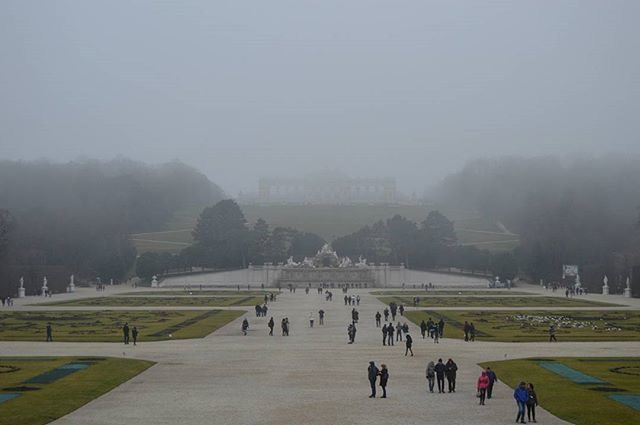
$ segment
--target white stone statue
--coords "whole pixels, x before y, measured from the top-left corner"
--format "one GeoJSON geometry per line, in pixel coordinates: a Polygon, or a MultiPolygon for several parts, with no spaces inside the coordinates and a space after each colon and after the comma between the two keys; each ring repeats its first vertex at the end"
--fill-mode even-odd
{"type": "Polygon", "coordinates": [[[605,295],[609,295],[608,277],[605,275],[603,279],[602,294],[605,295]]]}
{"type": "Polygon", "coordinates": [[[315,267],[314,263],[312,258],[306,257],[305,257],[302,263],[303,266],[306,267],[311,267],[311,268],[315,267]]]}
{"type": "Polygon", "coordinates": [[[41,295],[44,296],[46,296],[49,288],[48,287],[48,281],[45,275],[43,278],[43,285],[41,289],[42,291],[41,295]]]}
{"type": "Polygon", "coordinates": [[[293,256],[290,256],[287,260],[285,267],[295,267],[299,266],[299,263],[294,261],[293,256]]]}
{"type": "Polygon", "coordinates": [[[18,289],[18,297],[20,298],[24,298],[26,295],[24,285],[24,279],[22,276],[19,280],[20,285],[18,289]]]}
{"type": "Polygon", "coordinates": [[[581,288],[580,274],[576,274],[575,287],[575,289],[577,289],[581,288]]]}
{"type": "Polygon", "coordinates": [[[75,292],[75,285],[74,280],[74,276],[73,273],[70,277],[70,281],[68,286],[67,288],[67,292],[71,293],[75,292]]]}
{"type": "Polygon", "coordinates": [[[631,298],[632,294],[631,289],[630,277],[628,275],[626,281],[626,286],[624,290],[624,296],[628,298],[631,298]]]}
{"type": "Polygon", "coordinates": [[[339,265],[340,268],[345,268],[350,267],[352,266],[352,262],[349,257],[343,257],[340,262],[339,265]]]}
{"type": "Polygon", "coordinates": [[[158,285],[157,276],[154,275],[152,278],[151,285],[152,288],[158,288],[158,285]]]}
{"type": "Polygon", "coordinates": [[[365,257],[364,259],[362,255],[360,255],[358,261],[359,262],[355,265],[358,267],[367,267],[367,261],[365,257]]]}

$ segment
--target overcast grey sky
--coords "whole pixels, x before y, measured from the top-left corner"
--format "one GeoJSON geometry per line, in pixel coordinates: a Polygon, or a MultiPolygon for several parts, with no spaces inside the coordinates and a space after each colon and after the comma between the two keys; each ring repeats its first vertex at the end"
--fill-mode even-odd
{"type": "Polygon", "coordinates": [[[394,176],[404,191],[420,190],[472,158],[508,154],[527,155],[640,151],[640,1],[373,1],[276,1],[52,1],[2,0],[0,4],[0,158],[69,160],[80,156],[106,158],[122,155],[150,162],[179,159],[197,167],[233,195],[239,190],[255,190],[258,176],[291,176],[338,168],[353,176],[394,176]]]}

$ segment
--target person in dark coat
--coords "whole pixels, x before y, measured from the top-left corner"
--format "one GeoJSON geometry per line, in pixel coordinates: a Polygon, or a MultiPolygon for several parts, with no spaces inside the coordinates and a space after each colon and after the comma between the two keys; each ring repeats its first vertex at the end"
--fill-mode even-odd
{"type": "Polygon", "coordinates": [[[122,329],[123,334],[123,338],[124,344],[129,344],[129,334],[130,332],[129,328],[128,323],[125,323],[122,329]]]}
{"type": "Polygon", "coordinates": [[[439,393],[444,393],[444,381],[446,368],[441,358],[440,358],[434,368],[436,375],[438,390],[439,393]]]}
{"type": "Polygon", "coordinates": [[[249,327],[249,323],[247,319],[245,318],[242,323],[242,331],[245,336],[247,335],[247,331],[249,327]]]}
{"type": "Polygon", "coordinates": [[[445,373],[448,383],[448,390],[451,394],[451,392],[455,392],[457,372],[458,368],[456,363],[452,359],[448,359],[448,360],[445,366],[445,373]]]}
{"type": "Polygon", "coordinates": [[[274,321],[273,317],[271,317],[268,323],[269,331],[269,336],[273,336],[274,322],[274,321]]]}
{"type": "MultiPolygon", "coordinates": [[[[537,395],[535,391],[534,386],[531,382],[527,386],[528,395],[529,395],[526,405],[528,421],[531,422],[537,422],[535,416],[535,408],[538,404],[537,395]]],[[[384,365],[381,366],[384,368],[384,365]]]]}
{"type": "Polygon", "coordinates": [[[136,326],[133,326],[132,330],[132,334],[133,344],[134,346],[138,344],[137,343],[138,331],[136,326]]]}
{"type": "Polygon", "coordinates": [[[406,347],[405,352],[405,356],[407,356],[408,352],[411,352],[411,356],[414,356],[414,354],[412,350],[412,339],[411,335],[407,333],[405,336],[405,343],[406,347]]]}
{"type": "Polygon", "coordinates": [[[420,324],[420,328],[422,337],[424,340],[427,329],[427,326],[425,321],[423,319],[420,324]]]}
{"type": "Polygon", "coordinates": [[[371,394],[368,398],[375,398],[376,394],[376,382],[377,378],[379,375],[379,370],[375,365],[374,361],[370,361],[369,363],[368,372],[368,377],[370,384],[371,390],[371,394]]]}
{"type": "Polygon", "coordinates": [[[392,323],[389,323],[387,326],[387,335],[388,339],[387,344],[391,346],[395,345],[394,344],[394,328],[392,323]]]}
{"type": "Polygon", "coordinates": [[[444,329],[445,325],[443,318],[441,318],[438,323],[438,327],[439,337],[442,338],[443,336],[444,329]]]}
{"type": "Polygon", "coordinates": [[[388,331],[386,323],[382,328],[383,342],[383,346],[386,346],[386,342],[388,337],[388,331]]]}
{"type": "Polygon", "coordinates": [[[387,397],[386,392],[386,388],[389,376],[388,370],[386,365],[385,364],[381,364],[380,376],[380,380],[379,383],[382,389],[383,393],[384,394],[380,397],[382,398],[386,398],[387,397]]]}
{"type": "Polygon", "coordinates": [[[492,392],[494,384],[494,383],[498,381],[498,379],[496,373],[489,367],[486,368],[486,373],[489,379],[489,385],[487,388],[487,398],[490,399],[492,398],[492,392]]]}
{"type": "Polygon", "coordinates": [[[387,308],[386,307],[383,311],[384,316],[385,318],[385,322],[388,321],[389,315],[389,309],[387,308]]]}
{"type": "Polygon", "coordinates": [[[465,341],[469,341],[469,337],[470,327],[469,323],[466,320],[463,326],[464,338],[465,341]]]}
{"type": "Polygon", "coordinates": [[[525,409],[526,403],[529,398],[529,394],[527,390],[525,382],[520,382],[519,386],[514,390],[514,399],[516,400],[518,408],[518,413],[516,418],[516,422],[525,423],[524,416],[525,418],[525,409]]]}
{"type": "Polygon", "coordinates": [[[53,342],[52,333],[52,326],[50,322],[46,324],[46,342],[53,342]]]}
{"type": "Polygon", "coordinates": [[[379,311],[377,311],[375,317],[376,323],[376,327],[380,327],[381,323],[381,315],[379,311]]]}

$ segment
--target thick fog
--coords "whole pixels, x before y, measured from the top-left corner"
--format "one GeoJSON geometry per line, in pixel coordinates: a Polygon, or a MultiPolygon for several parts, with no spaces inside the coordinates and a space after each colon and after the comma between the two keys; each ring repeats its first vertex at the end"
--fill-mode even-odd
{"type": "Polygon", "coordinates": [[[640,54],[640,1],[519,1],[515,2],[445,1],[198,1],[183,2],[41,1],[0,1],[0,157],[11,159],[47,158],[63,161],[79,157],[112,158],[118,154],[153,163],[179,159],[200,169],[230,194],[255,189],[260,176],[293,176],[327,170],[340,170],[352,176],[396,176],[401,190],[418,192],[472,158],[502,155],[566,155],[640,151],[640,54]]]}

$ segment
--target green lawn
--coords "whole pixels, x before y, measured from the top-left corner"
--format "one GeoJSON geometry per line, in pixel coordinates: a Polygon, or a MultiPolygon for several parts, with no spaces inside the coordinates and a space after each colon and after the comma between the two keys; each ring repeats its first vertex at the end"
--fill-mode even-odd
{"type": "Polygon", "coordinates": [[[46,323],[52,323],[54,341],[92,342],[120,342],[122,338],[121,328],[126,321],[131,327],[138,326],[140,342],[174,339],[201,338],[220,328],[243,314],[244,311],[235,310],[181,311],[26,311],[0,312],[0,341],[46,341],[46,323]]]}
{"type": "Polygon", "coordinates": [[[46,424],[75,410],[92,400],[104,394],[142,372],[155,363],[149,361],[114,358],[57,357],[53,358],[35,357],[0,357],[0,370],[12,372],[0,373],[0,393],[17,393],[21,395],[16,398],[0,403],[0,424],[15,425],[35,425],[46,424]],[[89,366],[56,381],[44,384],[24,384],[25,381],[73,361],[86,362],[89,366]],[[32,389],[28,391],[17,391],[8,389],[26,386],[32,389]]]}
{"type": "Polygon", "coordinates": [[[437,321],[442,317],[446,324],[444,336],[448,338],[462,339],[464,335],[462,329],[465,321],[472,322],[477,330],[477,340],[484,341],[517,342],[536,342],[548,340],[548,329],[551,323],[555,323],[558,327],[556,336],[559,342],[566,341],[640,341],[640,311],[523,311],[428,311],[405,311],[405,316],[418,325],[422,319],[426,320],[430,317],[437,321]]]}
{"type": "Polygon", "coordinates": [[[640,411],[634,409],[609,398],[613,394],[633,394],[640,395],[640,356],[630,358],[563,358],[511,360],[482,363],[483,368],[489,366],[496,371],[498,378],[513,388],[521,381],[534,383],[539,403],[542,407],[564,420],[579,425],[626,425],[640,422],[640,411]],[[566,378],[541,367],[538,360],[555,361],[590,376],[602,379],[609,384],[577,384],[566,378]]]}
{"type": "Polygon", "coordinates": [[[259,296],[263,298],[265,294],[273,293],[278,294],[278,288],[265,288],[265,290],[243,290],[237,291],[236,289],[222,290],[200,290],[196,288],[189,291],[181,290],[170,290],[160,291],[154,290],[135,292],[121,294],[118,296],[143,295],[164,295],[168,296],[179,295],[188,295],[227,296],[232,296],[236,297],[243,296],[259,296]]]}
{"type": "MultiPolygon", "coordinates": [[[[581,298],[570,298],[534,296],[484,297],[485,296],[471,297],[455,296],[433,297],[425,296],[420,297],[420,307],[594,307],[601,306],[612,307],[617,305],[601,302],[591,301],[581,298]]],[[[413,298],[415,296],[402,296],[376,297],[382,302],[387,304],[394,302],[399,305],[413,306],[413,298]]]]}
{"type": "Polygon", "coordinates": [[[462,290],[431,290],[427,291],[423,290],[395,290],[377,291],[371,292],[372,295],[383,296],[408,296],[412,297],[419,296],[422,298],[431,296],[450,295],[459,295],[463,296],[474,295],[485,295],[489,296],[506,295],[511,295],[532,296],[537,294],[531,293],[507,290],[488,289],[486,290],[462,290]]]}
{"type": "Polygon", "coordinates": [[[255,296],[206,297],[170,296],[165,297],[159,296],[148,297],[138,296],[109,296],[107,297],[85,298],[75,300],[52,302],[36,305],[57,306],[109,306],[128,307],[165,306],[208,307],[247,306],[253,306],[264,303],[264,297],[255,296]]]}

